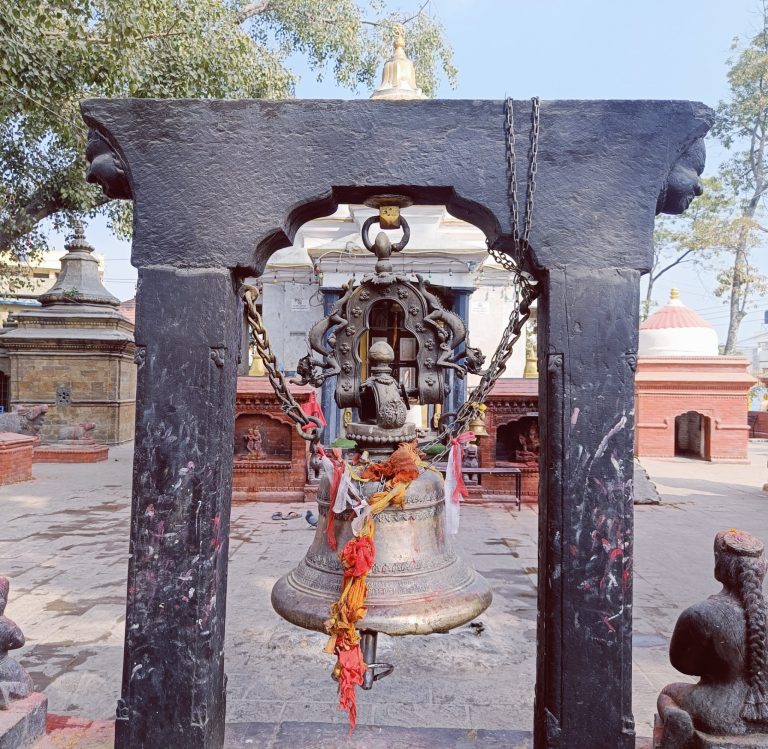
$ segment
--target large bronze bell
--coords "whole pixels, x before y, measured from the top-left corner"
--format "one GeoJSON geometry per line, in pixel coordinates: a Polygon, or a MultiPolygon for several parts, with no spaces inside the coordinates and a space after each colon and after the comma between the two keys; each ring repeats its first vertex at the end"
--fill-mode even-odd
{"type": "MultiPolygon", "coordinates": [[[[488,583],[457,555],[444,529],[443,481],[437,472],[426,469],[408,488],[403,508],[387,508],[376,517],[376,562],[368,578],[367,614],[359,628],[395,636],[446,632],[475,618],[490,605],[492,596],[488,583]]],[[[272,591],[272,603],[278,614],[298,626],[323,632],[331,604],[338,598],[342,583],[342,566],[337,552],[329,548],[326,533],[329,514],[329,480],[323,477],[318,488],[319,519],[314,539],[305,556],[294,570],[279,579],[272,591]]],[[[351,522],[334,518],[334,528],[339,550],[352,537],[351,522]]],[[[368,497],[378,488],[378,484],[365,484],[361,490],[368,497]]]]}
{"type": "MultiPolygon", "coordinates": [[[[318,386],[330,376],[337,376],[336,401],[340,408],[356,408],[360,421],[346,424],[347,437],[374,463],[384,462],[401,443],[416,440],[415,426],[405,420],[411,398],[423,403],[441,403],[445,393],[444,371],[450,367],[463,375],[483,365],[481,352],[468,346],[463,320],[443,308],[418,277],[416,282],[394,272],[389,256],[404,247],[410,234],[406,220],[401,218],[405,238],[394,247],[381,231],[372,246],[366,234],[374,218],[367,221],[363,231],[363,242],[378,257],[374,273],[364,277],[359,285],[350,284],[329,315],[314,326],[308,336],[311,350],[298,367],[301,382],[318,386]],[[417,378],[408,385],[392,375],[395,352],[390,344],[378,339],[363,355],[372,313],[378,304],[402,310],[394,316],[403,322],[393,339],[413,338],[417,378]],[[364,377],[363,357],[370,369],[364,377]]],[[[391,665],[374,663],[377,632],[395,636],[444,632],[471,621],[489,606],[492,596],[489,584],[457,555],[446,532],[443,478],[434,468],[422,467],[407,489],[402,506],[389,506],[375,517],[375,563],[367,577],[366,615],[358,623],[366,669],[364,689],[391,670],[391,665]]],[[[277,581],[272,592],[272,605],[279,615],[298,626],[324,632],[330,609],[342,591],[343,569],[338,553],[353,536],[352,517],[347,513],[333,518],[337,551],[326,540],[331,504],[329,476],[322,477],[318,490],[319,519],[313,543],[297,567],[277,581]]],[[[376,481],[358,484],[356,491],[366,501],[383,486],[376,481]]]]}

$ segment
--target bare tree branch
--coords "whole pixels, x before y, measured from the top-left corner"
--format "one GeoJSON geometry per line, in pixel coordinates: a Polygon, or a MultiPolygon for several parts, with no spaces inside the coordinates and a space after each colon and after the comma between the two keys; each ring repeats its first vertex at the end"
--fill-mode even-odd
{"type": "Polygon", "coordinates": [[[238,14],[237,17],[239,23],[243,23],[250,18],[266,11],[270,4],[271,0],[257,0],[259,1],[250,3],[242,8],[238,14]]]}
{"type": "MultiPolygon", "coordinates": [[[[416,12],[409,17],[398,22],[399,23],[404,26],[411,22],[420,16],[431,0],[425,0],[416,12]]],[[[390,25],[390,23],[383,23],[385,22],[362,19],[361,24],[377,27],[386,27],[390,25]]]]}
{"type": "Polygon", "coordinates": [[[683,262],[686,257],[691,253],[694,252],[694,248],[691,248],[682,253],[677,259],[662,269],[652,276],[652,280],[655,282],[662,275],[672,268],[683,262]]]}

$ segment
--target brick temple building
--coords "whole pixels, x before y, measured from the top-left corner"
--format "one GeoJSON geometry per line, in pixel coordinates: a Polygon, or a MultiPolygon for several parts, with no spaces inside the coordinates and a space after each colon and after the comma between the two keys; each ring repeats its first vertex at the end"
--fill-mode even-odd
{"type": "MultiPolygon", "coordinates": [[[[233,465],[233,501],[301,502],[314,498],[315,485],[309,482],[308,471],[309,443],[298,434],[294,422],[284,413],[267,377],[239,377],[237,385],[234,458],[233,465]]],[[[315,392],[313,387],[291,384],[290,389],[294,398],[306,410],[315,392]]]]}
{"type": "Polygon", "coordinates": [[[756,380],[746,372],[749,362],[742,356],[719,356],[717,334],[710,324],[680,301],[678,291],[673,288],[669,302],[641,324],[636,379],[636,456],[641,457],[691,457],[716,462],[747,462],[749,427],[747,422],[748,392],[756,380]]]}

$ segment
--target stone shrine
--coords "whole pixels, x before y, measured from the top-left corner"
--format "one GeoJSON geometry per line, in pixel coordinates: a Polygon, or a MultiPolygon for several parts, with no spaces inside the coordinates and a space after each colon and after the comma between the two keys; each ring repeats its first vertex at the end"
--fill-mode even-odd
{"type": "MultiPolygon", "coordinates": [[[[90,128],[88,177],[113,198],[135,201],[132,263],[140,270],[136,305],[138,378],[129,578],[136,583],[128,594],[122,692],[116,711],[116,748],[183,746],[187,749],[219,749],[223,743],[225,720],[224,634],[237,370],[243,339],[242,279],[260,275],[272,253],[291,244],[297,228],[310,219],[332,213],[339,203],[359,204],[384,193],[407,194],[415,204],[444,204],[449,213],[479,226],[494,249],[511,254],[516,247],[509,208],[509,162],[523,175],[529,164],[525,148],[511,149],[510,129],[519,145],[530,140],[530,101],[174,101],[117,99],[83,101],[83,117],[90,128]],[[188,597],[190,575],[198,595],[188,597]]],[[[704,137],[713,121],[712,109],[687,101],[542,101],[535,213],[524,260],[540,285],[538,316],[539,418],[542,474],[539,509],[538,658],[534,728],[535,749],[634,749],[635,735],[631,706],[633,509],[634,376],[637,360],[640,276],[651,269],[655,212],[682,213],[700,190],[704,137]],[[618,585],[600,584],[607,573],[618,585]]]]}
{"type": "MultiPolygon", "coordinates": [[[[490,392],[486,400],[486,426],[489,436],[478,440],[479,448],[479,463],[481,467],[518,468],[521,472],[521,501],[533,503],[538,502],[540,440],[538,404],[539,398],[539,384],[537,379],[521,378],[505,378],[499,380],[490,392]]],[[[471,500],[475,498],[486,501],[508,501],[515,498],[510,493],[512,487],[509,476],[489,474],[479,475],[478,486],[468,486],[471,500]]]]}
{"type": "Polygon", "coordinates": [[[747,418],[748,392],[756,380],[746,372],[750,362],[742,356],[719,356],[717,335],[711,325],[680,301],[678,291],[673,288],[669,303],[657,311],[641,324],[636,377],[636,456],[641,457],[693,457],[715,462],[733,463],[748,462],[749,427],[747,418]]]}
{"type": "Polygon", "coordinates": [[[98,275],[98,263],[84,235],[82,226],[78,225],[64,247],[68,253],[61,259],[62,270],[54,286],[38,298],[42,306],[16,312],[17,327],[6,329],[0,334],[0,346],[6,349],[10,362],[11,406],[47,405],[48,409],[41,433],[43,443],[58,440],[60,428],[91,422],[95,424],[93,439],[100,444],[118,444],[132,439],[134,430],[135,376],[133,325],[116,311],[120,302],[103,287],[98,275]]]}
{"type": "MultiPolygon", "coordinates": [[[[233,501],[303,502],[315,498],[317,482],[311,482],[308,473],[309,444],[297,434],[294,424],[282,411],[267,377],[238,377],[237,384],[233,471],[233,501]]],[[[306,405],[315,392],[311,386],[291,385],[291,392],[298,403],[306,405]]]]}

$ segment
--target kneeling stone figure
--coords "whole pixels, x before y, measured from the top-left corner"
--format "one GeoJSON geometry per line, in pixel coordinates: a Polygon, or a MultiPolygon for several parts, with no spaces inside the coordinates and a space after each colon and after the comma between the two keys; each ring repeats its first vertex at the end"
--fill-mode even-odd
{"type": "Polygon", "coordinates": [[[670,645],[670,659],[673,666],[683,673],[700,677],[698,684],[674,683],[663,688],[657,703],[661,729],[655,745],[658,749],[717,749],[722,746],[735,747],[768,747],[768,645],[766,637],[766,607],[762,587],[768,564],[763,554],[764,545],[761,540],[746,532],[731,530],[717,534],[714,545],[715,559],[714,577],[723,586],[720,592],[685,610],[677,621],[670,645]],[[744,737],[743,743],[731,740],[723,743],[723,737],[744,737]]]}
{"type": "Polygon", "coordinates": [[[7,578],[0,576],[0,709],[6,709],[13,700],[29,696],[33,691],[33,684],[31,678],[18,662],[8,655],[8,651],[22,647],[25,643],[25,638],[19,626],[4,614],[9,592],[10,584],[7,578]]]}

